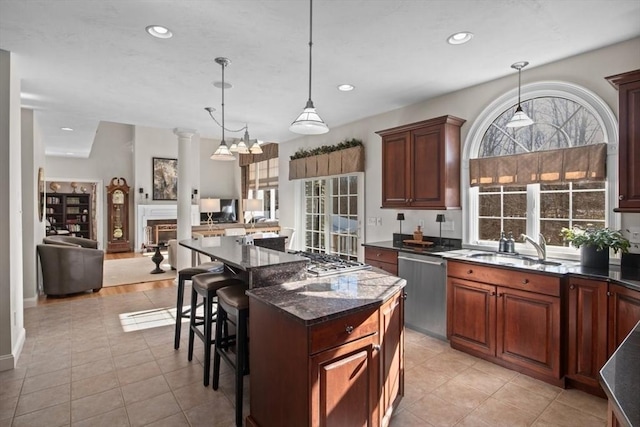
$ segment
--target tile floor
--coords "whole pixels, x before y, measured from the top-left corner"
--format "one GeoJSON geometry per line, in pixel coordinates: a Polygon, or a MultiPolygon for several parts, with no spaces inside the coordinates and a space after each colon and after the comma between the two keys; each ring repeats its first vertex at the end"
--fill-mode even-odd
{"type": "MultiPolygon", "coordinates": [[[[197,345],[193,362],[188,362],[186,352],[186,327],[183,327],[183,342],[179,351],[173,349],[173,327],[166,309],[174,306],[175,288],[170,287],[96,298],[61,301],[24,310],[27,340],[16,370],[0,372],[0,426],[53,426],[234,426],[234,391],[231,371],[227,370],[221,379],[221,388],[217,391],[202,386],[201,345],[197,345]]],[[[405,396],[391,423],[392,427],[433,426],[606,426],[606,401],[575,390],[563,390],[448,348],[449,344],[406,330],[405,396]]],[[[248,378],[246,378],[245,415],[248,407],[248,378]]]]}

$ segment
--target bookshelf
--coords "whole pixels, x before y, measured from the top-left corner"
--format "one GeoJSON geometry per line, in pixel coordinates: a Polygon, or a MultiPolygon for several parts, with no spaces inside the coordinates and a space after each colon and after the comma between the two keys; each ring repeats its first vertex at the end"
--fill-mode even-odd
{"type": "Polygon", "coordinates": [[[89,194],[77,193],[47,193],[46,200],[45,217],[50,222],[52,227],[68,229],[70,235],[92,239],[91,226],[91,197],[89,194]]]}

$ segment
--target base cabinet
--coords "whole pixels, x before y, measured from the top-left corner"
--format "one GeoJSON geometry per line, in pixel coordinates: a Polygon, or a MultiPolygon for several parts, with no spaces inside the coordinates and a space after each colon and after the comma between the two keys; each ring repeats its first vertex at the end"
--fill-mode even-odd
{"type": "Polygon", "coordinates": [[[452,347],[546,380],[559,385],[561,376],[560,339],[561,328],[560,278],[513,270],[494,268],[450,261],[448,263],[447,298],[448,337],[452,347]]]}
{"type": "Polygon", "coordinates": [[[259,427],[342,426],[385,426],[404,392],[404,341],[403,294],[400,290],[382,305],[310,326],[250,296],[250,371],[250,415],[246,418],[247,426],[259,427]]]}
{"type": "Polygon", "coordinates": [[[392,275],[398,275],[398,252],[394,250],[382,249],[379,248],[365,247],[365,263],[383,270],[392,275]]]}
{"type": "Polygon", "coordinates": [[[608,334],[608,356],[611,356],[617,348],[640,320],[640,292],[617,285],[613,284],[609,284],[609,290],[608,294],[609,300],[609,310],[608,317],[609,321],[608,334]]]}

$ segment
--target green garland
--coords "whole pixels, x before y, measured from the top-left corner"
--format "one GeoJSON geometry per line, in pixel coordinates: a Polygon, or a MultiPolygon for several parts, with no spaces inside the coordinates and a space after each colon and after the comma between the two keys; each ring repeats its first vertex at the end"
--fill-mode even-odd
{"type": "Polygon", "coordinates": [[[290,158],[292,160],[314,156],[322,154],[327,154],[332,152],[359,146],[363,145],[362,141],[358,139],[352,138],[353,139],[343,141],[335,145],[325,145],[321,146],[308,150],[302,148],[295,152],[290,158]]]}

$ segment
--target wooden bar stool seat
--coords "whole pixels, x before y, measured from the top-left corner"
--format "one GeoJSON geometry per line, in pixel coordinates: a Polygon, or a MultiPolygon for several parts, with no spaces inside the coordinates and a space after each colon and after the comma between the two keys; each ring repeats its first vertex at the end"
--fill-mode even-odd
{"type": "Polygon", "coordinates": [[[218,390],[220,370],[220,359],[222,358],[233,367],[235,374],[235,383],[236,397],[235,401],[236,413],[236,426],[242,427],[243,376],[249,374],[248,328],[249,308],[249,299],[246,293],[248,286],[244,283],[243,286],[231,286],[217,289],[218,305],[215,338],[213,383],[213,389],[218,390]],[[228,335],[227,322],[235,325],[235,335],[228,335]],[[228,351],[233,346],[235,351],[228,351]],[[235,353],[234,359],[230,353],[235,353]]]}
{"type": "Polygon", "coordinates": [[[192,286],[190,316],[189,341],[188,346],[188,360],[191,361],[193,356],[194,340],[195,334],[204,342],[204,370],[203,385],[209,386],[210,372],[211,347],[213,343],[212,336],[212,322],[216,320],[216,310],[213,309],[213,301],[216,297],[216,291],[221,288],[236,285],[242,285],[244,282],[235,275],[227,272],[223,273],[204,273],[198,274],[192,277],[192,286]],[[196,314],[199,294],[203,298],[204,314],[200,319],[196,314]],[[197,328],[203,326],[203,331],[197,328]]]}
{"type": "Polygon", "coordinates": [[[180,345],[182,319],[188,319],[190,316],[190,308],[183,309],[184,297],[184,292],[185,282],[192,279],[192,277],[198,274],[207,273],[213,270],[217,271],[224,267],[223,263],[215,261],[202,263],[199,266],[184,268],[179,271],[178,276],[177,300],[176,305],[176,321],[174,339],[174,349],[178,349],[180,345]]]}

